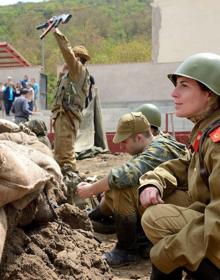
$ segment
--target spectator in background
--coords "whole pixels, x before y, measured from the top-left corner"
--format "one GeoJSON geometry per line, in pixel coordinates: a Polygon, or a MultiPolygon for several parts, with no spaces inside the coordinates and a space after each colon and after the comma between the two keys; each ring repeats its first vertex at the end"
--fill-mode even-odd
{"type": "Polygon", "coordinates": [[[5,109],[6,115],[9,116],[10,114],[11,109],[13,101],[14,101],[16,93],[16,90],[11,76],[8,76],[7,82],[5,86],[5,88],[3,92],[3,94],[5,109]]]}
{"type": "Polygon", "coordinates": [[[22,87],[22,86],[20,81],[18,81],[15,85],[16,93],[15,98],[20,96],[20,91],[22,87]]]}
{"type": "Polygon", "coordinates": [[[38,107],[39,91],[39,84],[37,83],[35,78],[31,78],[31,82],[30,82],[32,89],[33,87],[34,92],[33,107],[33,109],[35,112],[38,111],[38,107]]]}
{"type": "Polygon", "coordinates": [[[32,94],[32,90],[27,88],[22,88],[20,91],[21,96],[20,96],[14,100],[12,107],[12,111],[15,115],[15,123],[18,124],[22,122],[26,122],[29,121],[29,115],[32,115],[32,111],[29,109],[29,105],[28,102],[32,94]]]}
{"type": "Polygon", "coordinates": [[[3,98],[5,85],[4,87],[4,85],[1,81],[0,83],[0,107],[2,112],[2,116],[4,116],[5,112],[4,102],[3,98]]]}
{"type": "Polygon", "coordinates": [[[34,90],[29,84],[28,87],[27,87],[29,91],[28,100],[29,110],[33,112],[33,108],[34,96],[34,90]]]}
{"type": "Polygon", "coordinates": [[[28,74],[25,74],[23,80],[20,81],[23,88],[27,88],[29,83],[29,79],[27,75],[28,74]]]}

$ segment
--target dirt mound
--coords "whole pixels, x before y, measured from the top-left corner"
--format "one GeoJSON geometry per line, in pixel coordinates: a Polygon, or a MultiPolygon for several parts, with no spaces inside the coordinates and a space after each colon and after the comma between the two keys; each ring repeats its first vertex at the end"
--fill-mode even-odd
{"type": "Polygon", "coordinates": [[[64,204],[56,210],[61,222],[54,221],[40,227],[36,227],[32,225],[24,229],[16,227],[9,230],[1,266],[1,270],[0,279],[5,280],[30,280],[34,279],[38,280],[53,280],[64,279],[68,280],[75,279],[112,279],[113,277],[109,267],[101,257],[103,252],[101,251],[100,244],[94,237],[92,230],[91,224],[87,217],[86,213],[75,207],[68,204],[64,204]]]}
{"type": "MultiPolygon", "coordinates": [[[[112,249],[116,241],[115,235],[104,235],[94,234],[92,228],[91,223],[86,213],[78,208],[68,204],[63,204],[55,210],[59,218],[43,225],[37,225],[36,220],[28,219],[34,211],[30,206],[22,215],[9,208],[7,214],[10,226],[8,230],[0,271],[0,280],[59,280],[92,279],[119,280],[136,279],[149,280],[150,263],[145,260],[143,260],[138,264],[111,270],[102,257],[103,253],[112,249]],[[30,225],[23,227],[14,226],[18,223],[17,219],[21,216],[23,223],[19,224],[27,224],[27,220],[32,221],[30,225]]],[[[130,156],[127,154],[120,154],[116,155],[108,154],[100,154],[94,158],[90,158],[78,161],[78,170],[88,176],[96,176],[100,178],[108,174],[111,167],[122,165],[130,156]]]]}

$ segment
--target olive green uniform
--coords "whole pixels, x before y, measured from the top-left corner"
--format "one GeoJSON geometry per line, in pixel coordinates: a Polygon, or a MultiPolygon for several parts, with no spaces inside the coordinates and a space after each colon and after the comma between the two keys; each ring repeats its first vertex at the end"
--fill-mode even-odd
{"type": "Polygon", "coordinates": [[[198,136],[200,131],[204,131],[210,123],[220,118],[220,110],[216,110],[211,116],[195,125],[192,131],[190,142],[194,149],[190,158],[172,160],[161,165],[154,170],[147,173],[140,178],[140,191],[148,185],[153,185],[157,187],[163,197],[165,192],[172,192],[177,189],[188,184],[188,189],[193,203],[188,208],[180,207],[173,205],[166,205],[160,204],[152,206],[146,209],[142,217],[142,226],[147,236],[154,244],[151,253],[151,261],[161,271],[168,273],[179,267],[185,267],[193,271],[197,269],[202,259],[206,257],[220,269],[220,190],[219,181],[220,159],[220,142],[214,142],[212,138],[207,136],[203,144],[204,162],[208,170],[209,176],[209,188],[204,182],[200,175],[198,143],[198,136]]]}
{"type": "Polygon", "coordinates": [[[76,163],[74,147],[77,133],[79,128],[79,124],[82,118],[82,112],[88,92],[89,84],[89,75],[88,71],[76,57],[66,37],[61,32],[57,30],[54,35],[67,65],[69,71],[59,78],[57,86],[52,111],[52,115],[55,135],[54,142],[54,152],[55,158],[61,167],[65,164],[70,165],[74,171],[76,168],[76,163]]]}
{"type": "MultiPolygon", "coordinates": [[[[105,199],[100,206],[101,212],[106,214],[110,214],[111,212],[126,216],[131,215],[136,215],[137,212],[142,213],[143,209],[138,205],[138,201],[137,190],[139,186],[139,179],[141,175],[150,170],[152,170],[160,164],[166,161],[171,159],[178,158],[180,155],[187,154],[187,151],[184,145],[178,142],[168,135],[160,135],[155,137],[149,145],[145,149],[142,153],[134,157],[121,166],[113,168],[110,172],[108,177],[108,181],[110,189],[105,195],[105,199]]],[[[185,196],[185,188],[183,188],[184,192],[182,199],[178,201],[180,205],[186,205],[185,196]]]]}

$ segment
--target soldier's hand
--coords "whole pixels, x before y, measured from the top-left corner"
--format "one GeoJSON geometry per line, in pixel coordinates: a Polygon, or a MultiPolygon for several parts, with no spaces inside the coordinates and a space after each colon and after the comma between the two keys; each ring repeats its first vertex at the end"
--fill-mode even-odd
{"type": "Polygon", "coordinates": [[[93,193],[92,192],[92,184],[86,182],[82,182],[78,184],[77,187],[77,191],[78,195],[81,199],[85,199],[91,197],[93,193]]]}
{"type": "Polygon", "coordinates": [[[52,27],[51,31],[54,33],[57,33],[58,32],[58,28],[56,27],[52,27]]]}
{"type": "Polygon", "coordinates": [[[140,199],[141,205],[145,208],[149,207],[149,206],[158,204],[162,204],[165,202],[162,199],[158,190],[156,187],[152,186],[153,187],[148,187],[143,190],[140,195],[140,199]]]}

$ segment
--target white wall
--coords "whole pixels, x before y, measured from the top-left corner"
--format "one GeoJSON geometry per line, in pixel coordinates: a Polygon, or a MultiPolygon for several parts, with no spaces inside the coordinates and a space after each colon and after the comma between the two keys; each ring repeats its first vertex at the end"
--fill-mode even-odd
{"type": "Polygon", "coordinates": [[[0,68],[0,82],[6,82],[8,76],[11,76],[13,80],[15,83],[21,80],[23,80],[25,73],[30,78],[35,78],[38,83],[40,80],[40,74],[42,69],[41,66],[29,66],[27,67],[16,67],[0,68]]]}
{"type": "Polygon", "coordinates": [[[118,103],[123,103],[125,104],[152,100],[156,101],[167,100],[171,100],[170,94],[173,86],[167,77],[167,74],[174,72],[179,64],[178,63],[160,64],[155,64],[151,63],[126,63],[122,64],[100,65],[88,65],[89,72],[94,77],[96,85],[99,89],[100,93],[100,97],[103,103],[113,104],[118,103]]]}
{"type": "MultiPolygon", "coordinates": [[[[179,63],[161,63],[157,64],[149,63],[128,63],[124,64],[98,65],[88,65],[89,72],[94,78],[98,89],[102,107],[103,119],[105,130],[109,132],[115,131],[118,120],[123,114],[133,111],[143,103],[152,103],[159,107],[162,114],[162,129],[165,130],[165,116],[166,114],[174,111],[172,98],[170,94],[174,87],[167,77],[167,73],[173,73],[176,69],[179,63]]],[[[189,131],[192,126],[190,122],[184,119],[174,118],[174,126],[176,131],[189,131]]]]}
{"type": "Polygon", "coordinates": [[[154,0],[152,5],[153,9],[152,34],[153,46],[152,57],[154,62],[162,63],[182,61],[188,56],[194,53],[201,52],[212,52],[220,54],[220,34],[219,30],[220,22],[220,0],[154,0]]]}

